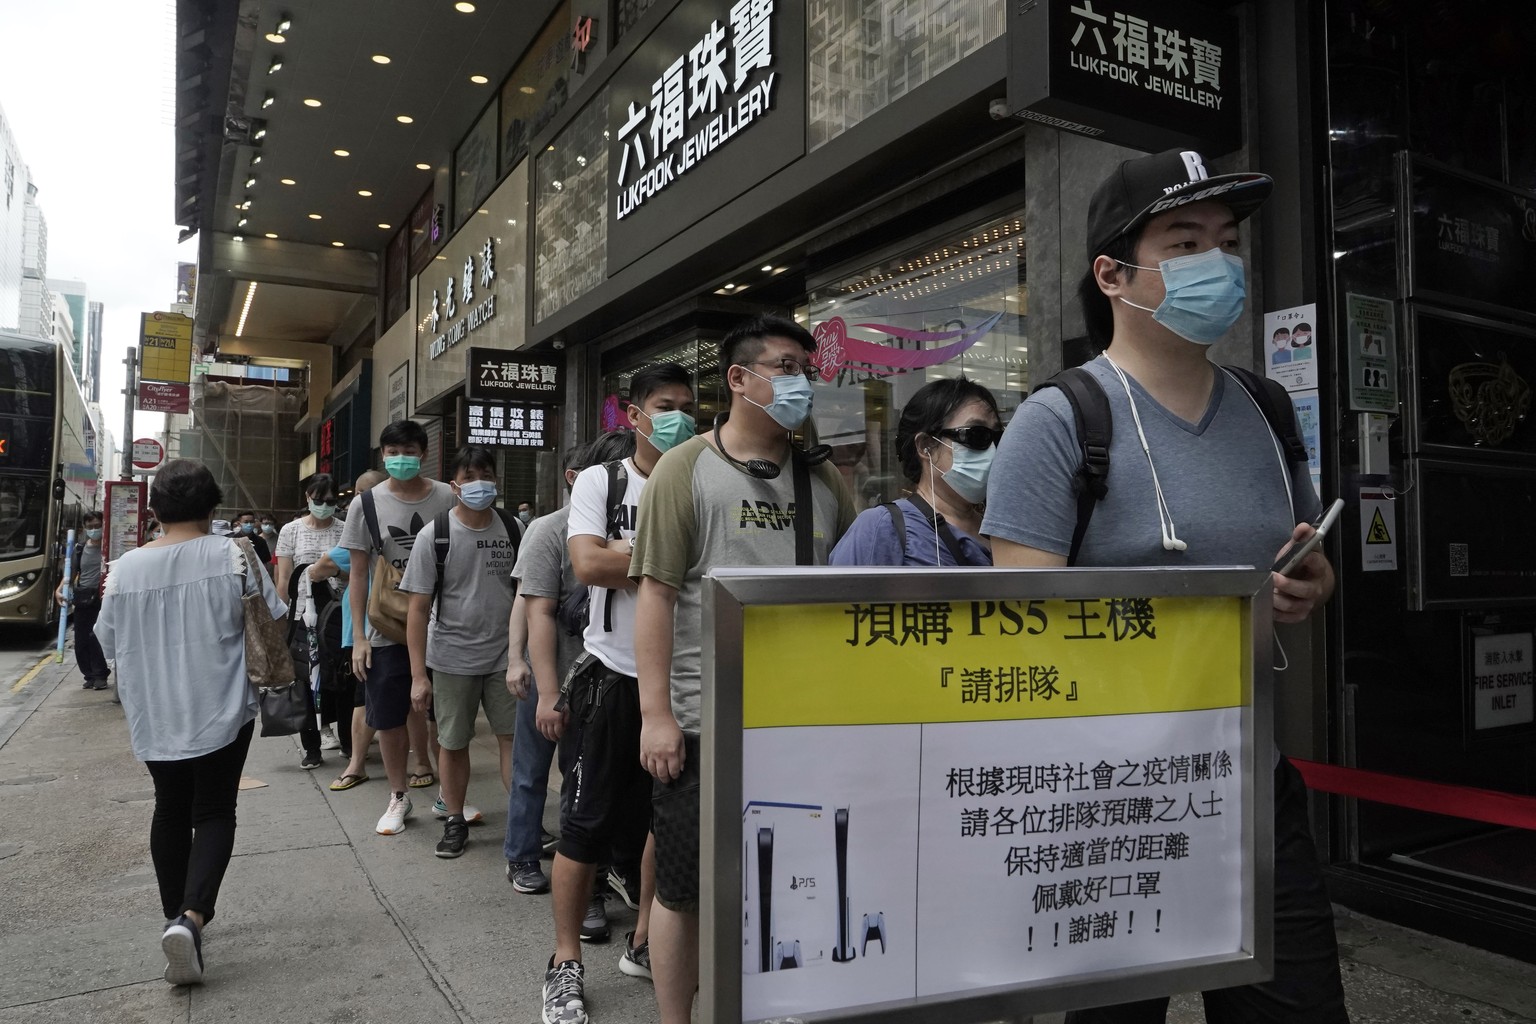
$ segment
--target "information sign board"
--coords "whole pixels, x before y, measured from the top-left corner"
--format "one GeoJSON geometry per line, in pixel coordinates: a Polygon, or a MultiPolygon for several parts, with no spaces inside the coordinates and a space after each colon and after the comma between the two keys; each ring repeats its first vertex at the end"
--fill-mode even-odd
{"type": "Polygon", "coordinates": [[[1268,701],[1270,626],[1267,575],[1245,569],[1028,571],[1024,572],[717,570],[705,593],[703,716],[702,1020],[738,1022],[814,1014],[816,1020],[907,1021],[1014,1016],[1250,982],[1269,975],[1271,954],[1272,766],[1268,701]]]}
{"type": "Polygon", "coordinates": [[[494,348],[472,347],[468,349],[466,375],[466,393],[472,399],[497,399],[558,406],[563,403],[565,378],[562,359],[558,356],[511,352],[494,348]]]}
{"type": "Polygon", "coordinates": [[[1472,690],[1474,730],[1483,730],[1530,724],[1536,720],[1536,710],[1532,698],[1536,687],[1536,651],[1533,647],[1533,634],[1528,632],[1477,635],[1473,637],[1472,690]]]}
{"type": "Polygon", "coordinates": [[[105,482],[105,526],[102,537],[104,584],[106,572],[111,562],[139,546],[141,524],[147,503],[147,484],[142,481],[109,481],[105,482]]]}
{"type": "Polygon", "coordinates": [[[186,384],[166,383],[150,381],[140,381],[137,386],[138,398],[137,408],[142,411],[186,414],[190,408],[190,386],[186,384]]]}
{"type": "Polygon", "coordinates": [[[159,441],[153,438],[140,438],[134,440],[131,447],[131,459],[134,470],[146,472],[155,470],[163,463],[165,453],[163,447],[159,441]]]}
{"type": "Polygon", "coordinates": [[[548,411],[545,407],[510,402],[479,399],[461,399],[462,416],[460,434],[463,444],[470,445],[552,451],[555,447],[552,431],[554,416],[546,417],[548,411]]]}
{"type": "Polygon", "coordinates": [[[144,380],[186,384],[190,380],[192,355],[193,321],[185,315],[161,311],[141,313],[141,327],[138,378],[144,380]]]}

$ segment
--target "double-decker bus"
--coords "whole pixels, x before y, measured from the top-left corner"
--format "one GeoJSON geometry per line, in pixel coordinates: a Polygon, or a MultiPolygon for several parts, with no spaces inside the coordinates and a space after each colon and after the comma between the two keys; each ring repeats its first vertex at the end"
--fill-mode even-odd
{"type": "Polygon", "coordinates": [[[10,629],[20,625],[43,625],[53,621],[57,610],[51,596],[62,574],[67,530],[78,527],[91,498],[87,485],[97,477],[93,454],[87,452],[86,439],[90,421],[83,394],[63,348],[49,340],[0,331],[0,628],[10,629]]]}

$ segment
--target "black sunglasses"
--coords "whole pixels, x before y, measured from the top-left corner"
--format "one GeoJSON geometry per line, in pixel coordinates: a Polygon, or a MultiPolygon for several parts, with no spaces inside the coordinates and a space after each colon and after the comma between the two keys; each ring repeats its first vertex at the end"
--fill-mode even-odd
{"type": "Polygon", "coordinates": [[[943,428],[934,432],[934,436],[947,438],[955,441],[967,448],[978,451],[983,451],[999,443],[1003,434],[1002,430],[979,425],[970,425],[965,427],[943,428]]]}

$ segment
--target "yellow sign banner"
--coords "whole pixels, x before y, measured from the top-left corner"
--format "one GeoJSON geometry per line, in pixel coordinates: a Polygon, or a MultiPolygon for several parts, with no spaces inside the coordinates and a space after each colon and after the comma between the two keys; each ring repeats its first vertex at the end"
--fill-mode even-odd
{"type": "Polygon", "coordinates": [[[1245,599],[1231,596],[870,603],[750,606],[743,609],[743,723],[746,728],[1028,720],[1201,710],[1242,706],[1251,638],[1245,599]]]}
{"type": "Polygon", "coordinates": [[[141,314],[139,380],[175,383],[189,383],[191,374],[193,329],[193,321],[184,315],[166,312],[151,312],[141,314]]]}

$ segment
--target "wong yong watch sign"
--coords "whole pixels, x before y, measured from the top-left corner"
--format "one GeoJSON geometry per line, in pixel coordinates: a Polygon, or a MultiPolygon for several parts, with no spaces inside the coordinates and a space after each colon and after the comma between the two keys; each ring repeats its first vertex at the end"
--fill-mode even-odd
{"type": "Polygon", "coordinates": [[[804,153],[804,5],[796,0],[711,0],[678,5],[616,72],[610,84],[608,273],[613,273],[794,160],[804,153]]]}
{"type": "Polygon", "coordinates": [[[1242,145],[1241,51],[1237,20],[1229,14],[1182,0],[1040,0],[1008,4],[1008,105],[1015,116],[1118,144],[1149,151],[1192,145],[1213,154],[1232,151],[1242,145]]]}

